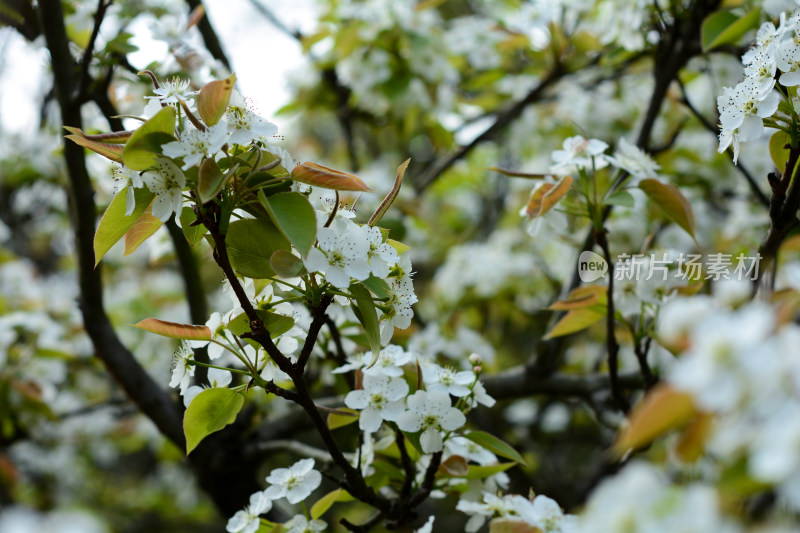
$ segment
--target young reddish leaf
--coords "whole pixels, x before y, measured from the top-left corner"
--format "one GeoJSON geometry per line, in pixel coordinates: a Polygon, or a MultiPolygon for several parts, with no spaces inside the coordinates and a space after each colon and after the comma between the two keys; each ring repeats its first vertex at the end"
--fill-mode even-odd
{"type": "Polygon", "coordinates": [[[571,187],[573,181],[570,176],[564,176],[556,183],[543,183],[533,190],[525,209],[526,214],[530,218],[534,218],[542,216],[555,206],[567,193],[571,187]]]}
{"type": "Polygon", "coordinates": [[[206,325],[195,325],[170,322],[154,318],[147,318],[132,326],[154,333],[168,337],[187,340],[211,340],[212,336],[211,330],[206,325]]]}
{"type": "Polygon", "coordinates": [[[666,214],[671,219],[694,238],[695,228],[695,221],[692,208],[690,204],[677,187],[671,184],[665,184],[653,179],[645,179],[640,182],[639,188],[644,191],[648,198],[666,214]]]}
{"type": "Polygon", "coordinates": [[[296,181],[323,188],[345,191],[352,191],[369,192],[371,190],[361,179],[354,175],[336,170],[311,162],[305,162],[296,166],[292,171],[291,178],[296,181]]]}
{"type": "Polygon", "coordinates": [[[220,387],[215,387],[204,390],[195,397],[185,411],[183,425],[186,441],[187,455],[208,435],[222,429],[227,425],[234,422],[244,403],[244,396],[232,389],[220,387]]]}
{"type": "Polygon", "coordinates": [[[713,420],[711,415],[707,413],[699,413],[682,432],[678,443],[676,447],[676,452],[681,459],[687,462],[693,462],[697,460],[703,452],[707,440],[711,432],[713,420]]]}
{"type": "Polygon", "coordinates": [[[492,166],[487,169],[510,177],[519,177],[529,179],[543,179],[548,176],[548,174],[532,173],[528,173],[516,171],[507,170],[496,166],[492,166]]]}
{"type": "Polygon", "coordinates": [[[199,23],[205,15],[205,10],[204,5],[200,4],[193,9],[188,18],[185,29],[188,30],[199,23]]]}
{"type": "Polygon", "coordinates": [[[442,472],[453,477],[465,477],[469,472],[467,462],[464,457],[457,455],[452,455],[440,464],[439,469],[442,472]]]}
{"type": "Polygon", "coordinates": [[[158,218],[153,217],[151,213],[152,202],[146,210],[129,230],[125,235],[125,244],[124,257],[132,253],[161,227],[162,223],[158,218]]]}
{"type": "Polygon", "coordinates": [[[91,135],[87,134],[78,128],[68,126],[64,126],[64,129],[68,130],[71,134],[79,136],[89,140],[96,141],[101,143],[116,144],[120,144],[124,145],[133,133],[135,130],[130,130],[105,133],[106,134],[93,134],[91,135]]]}
{"type": "Polygon", "coordinates": [[[132,170],[146,170],[154,165],[161,154],[161,145],[174,140],[173,134],[175,126],[175,109],[170,105],[160,110],[137,129],[133,133],[126,143],[122,155],[125,166],[132,170]]]}
{"type": "MultiPolygon", "coordinates": [[[[200,203],[204,204],[217,196],[222,189],[226,181],[226,175],[223,174],[214,158],[206,158],[202,163],[199,169],[198,176],[198,185],[197,187],[200,203]]],[[[227,175],[232,175],[232,172],[227,175]]]]}
{"type": "Polygon", "coordinates": [[[698,414],[690,394],[674,389],[668,385],[662,384],[650,390],[639,405],[635,407],[629,417],[629,425],[621,431],[612,449],[619,456],[625,454],[628,450],[641,448],[667,432],[684,425],[698,414]]]}
{"type": "Polygon", "coordinates": [[[577,288],[571,291],[565,300],[558,301],[548,307],[551,310],[570,310],[588,307],[595,304],[606,305],[607,301],[607,287],[604,285],[590,285],[577,288]]]}
{"type": "Polygon", "coordinates": [[[520,454],[511,446],[497,437],[489,433],[482,431],[471,431],[463,436],[499,456],[506,458],[526,466],[526,463],[520,454]]]}
{"type": "Polygon", "coordinates": [[[593,307],[586,307],[572,310],[562,317],[549,333],[543,338],[547,340],[577,332],[587,328],[604,318],[607,315],[605,309],[600,310],[593,307]]]}
{"type": "Polygon", "coordinates": [[[389,209],[399,193],[404,177],[404,175],[411,160],[410,157],[400,165],[397,171],[396,179],[392,188],[373,214],[368,221],[368,226],[373,226],[378,223],[383,216],[389,209]]]}
{"type": "Polygon", "coordinates": [[[542,533],[542,529],[527,522],[522,519],[507,517],[499,517],[491,520],[489,526],[489,533],[542,533]]]}
{"type": "Polygon", "coordinates": [[[198,113],[207,126],[214,126],[221,118],[227,109],[236,79],[235,73],[230,75],[227,79],[212,81],[204,86],[200,91],[197,100],[197,107],[198,113]]]}
{"type": "Polygon", "coordinates": [[[92,140],[80,135],[65,135],[66,138],[71,140],[77,144],[93,151],[111,160],[121,164],[123,163],[123,145],[107,143],[92,140]]]}
{"type": "Polygon", "coordinates": [[[100,221],[94,239],[95,267],[112,246],[124,236],[139,219],[151,203],[155,195],[146,188],[146,187],[134,189],[135,207],[131,215],[125,215],[127,194],[130,192],[128,188],[122,189],[114,198],[107,208],[100,221]]]}

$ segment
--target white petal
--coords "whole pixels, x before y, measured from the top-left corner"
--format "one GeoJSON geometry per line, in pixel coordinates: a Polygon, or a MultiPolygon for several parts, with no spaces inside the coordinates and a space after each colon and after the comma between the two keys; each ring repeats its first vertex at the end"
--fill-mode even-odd
{"type": "Polygon", "coordinates": [[[442,450],[442,440],[440,432],[430,427],[420,435],[420,442],[424,453],[434,453],[442,450]]]}

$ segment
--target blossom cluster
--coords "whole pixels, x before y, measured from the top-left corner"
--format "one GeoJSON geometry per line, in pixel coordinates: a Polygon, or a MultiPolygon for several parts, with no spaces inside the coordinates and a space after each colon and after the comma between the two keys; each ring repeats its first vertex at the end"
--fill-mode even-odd
{"type": "MultiPolygon", "coordinates": [[[[238,511],[227,523],[226,530],[231,533],[255,533],[258,529],[261,522],[260,516],[270,511],[274,502],[285,498],[290,504],[296,504],[305,500],[321,484],[322,476],[320,472],[314,469],[314,459],[301,459],[288,468],[279,468],[272,471],[265,481],[270,484],[264,491],[260,491],[251,495],[249,505],[243,510],[238,511]]],[[[326,530],[327,525],[321,520],[308,520],[304,515],[300,514],[295,516],[285,525],[291,533],[302,533],[326,530]]]]}
{"type": "Polygon", "coordinates": [[[384,422],[394,422],[400,430],[412,433],[420,432],[420,443],[423,453],[441,452],[447,435],[465,424],[466,420],[462,410],[452,406],[451,396],[458,399],[458,405],[470,408],[480,405],[494,406],[494,399],[487,394],[475,370],[457,371],[448,367],[444,367],[429,359],[418,357],[396,345],[389,345],[381,351],[372,367],[364,356],[353,357],[348,364],[333,371],[338,374],[359,369],[363,374],[361,388],[350,392],[345,398],[345,406],[361,411],[358,425],[363,432],[372,433],[378,431],[384,422]],[[410,388],[405,379],[403,367],[415,361],[422,370],[422,379],[425,389],[420,389],[409,395],[410,388]]]}
{"type": "MultiPolygon", "coordinates": [[[[499,518],[512,523],[517,522],[534,527],[533,531],[540,531],[550,533],[569,533],[577,531],[576,526],[576,516],[565,513],[555,501],[545,495],[538,495],[531,499],[526,498],[521,495],[511,495],[499,496],[485,491],[481,496],[481,501],[472,501],[461,499],[457,505],[457,510],[469,514],[470,518],[465,527],[465,531],[469,533],[477,531],[487,519],[499,518]]],[[[517,528],[508,530],[530,531],[530,528],[517,528]]]]}
{"type": "MultiPolygon", "coordinates": [[[[674,300],[662,308],[658,329],[659,339],[667,346],[683,352],[668,370],[666,380],[676,389],[690,393],[698,409],[714,416],[715,420],[706,444],[707,453],[725,465],[733,465],[746,458],[747,475],[754,480],[774,487],[779,497],[795,510],[800,508],[800,462],[796,449],[800,441],[800,363],[796,348],[800,342],[800,326],[782,321],[780,307],[757,301],[744,303],[750,296],[748,282],[727,281],[719,284],[713,296],[698,295],[674,300]]],[[[800,288],[794,281],[788,289],[794,292],[800,288]]]]}
{"type": "MultiPolygon", "coordinates": [[[[790,106],[795,106],[786,89],[800,85],[800,10],[790,13],[782,12],[778,27],[771,21],[764,22],[757,32],[755,45],[742,56],[745,78],[734,87],[725,87],[717,102],[721,125],[718,151],[722,153],[732,146],[734,163],[738,158],[741,142],[754,141],[766,133],[765,127],[784,129],[771,119],[778,109],[782,94],[790,106]],[[781,94],[775,90],[776,82],[780,84],[781,94]]],[[[778,116],[774,119],[786,121],[778,116]]]]}

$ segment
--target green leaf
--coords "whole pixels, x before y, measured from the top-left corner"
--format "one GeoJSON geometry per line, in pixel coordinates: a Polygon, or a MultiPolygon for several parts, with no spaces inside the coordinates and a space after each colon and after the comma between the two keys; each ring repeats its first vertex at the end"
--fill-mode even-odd
{"type": "Polygon", "coordinates": [[[359,319],[363,325],[368,342],[372,351],[373,357],[371,362],[367,368],[369,368],[377,362],[381,348],[379,324],[377,313],[370,291],[365,287],[359,283],[355,283],[350,286],[350,291],[355,299],[355,304],[359,312],[359,319]]]}
{"type": "Polygon", "coordinates": [[[183,233],[186,238],[188,243],[193,247],[202,240],[208,229],[202,224],[191,225],[198,220],[193,209],[190,207],[186,206],[181,209],[180,220],[183,233]]]}
{"type": "Polygon", "coordinates": [[[705,52],[726,44],[735,44],[748,31],[756,27],[760,20],[761,13],[760,9],[755,9],[742,16],[738,16],[729,11],[718,11],[708,16],[703,22],[701,29],[701,40],[703,51],[705,52]]]}
{"type": "Polygon", "coordinates": [[[614,205],[622,207],[634,207],[634,199],[632,195],[626,191],[619,191],[605,199],[605,204],[610,205],[614,205]]]}
{"type": "Polygon", "coordinates": [[[304,271],[304,265],[301,259],[289,252],[284,250],[279,250],[274,253],[270,259],[270,264],[272,268],[278,276],[289,278],[301,275],[304,271]]]}
{"type": "Polygon", "coordinates": [[[483,431],[471,431],[463,436],[499,456],[506,458],[526,466],[524,459],[515,449],[505,442],[491,434],[483,431]]]}
{"type": "Polygon", "coordinates": [[[384,279],[378,278],[371,274],[366,280],[360,282],[378,296],[380,298],[391,298],[391,293],[388,284],[384,279]]]}
{"type": "Polygon", "coordinates": [[[154,165],[161,154],[161,145],[176,140],[173,136],[175,125],[175,111],[173,107],[168,106],[163,108],[138,128],[127,141],[123,150],[122,156],[125,166],[132,170],[146,170],[154,165]]]}
{"type": "Polygon", "coordinates": [[[467,479],[484,479],[491,476],[509,469],[517,464],[516,462],[510,462],[506,463],[499,463],[485,466],[475,465],[468,465],[468,472],[466,476],[463,476],[467,479]]]}
{"type": "Polygon", "coordinates": [[[146,318],[133,326],[146,331],[173,338],[188,340],[197,340],[202,341],[212,339],[212,333],[208,327],[204,325],[195,325],[170,322],[154,318],[146,318]]]}
{"type": "Polygon", "coordinates": [[[312,507],[310,511],[311,517],[313,519],[318,519],[327,512],[334,503],[348,501],[352,501],[354,498],[346,491],[340,488],[328,493],[317,501],[312,507]]]}
{"type": "Polygon", "coordinates": [[[577,332],[587,328],[604,318],[606,315],[606,310],[599,310],[593,307],[572,310],[560,319],[550,332],[545,335],[544,340],[547,340],[577,332]]]}
{"type": "Polygon", "coordinates": [[[396,240],[391,239],[387,239],[386,243],[396,250],[399,255],[403,254],[410,249],[410,246],[406,245],[403,243],[396,240]]]}
{"type": "Polygon", "coordinates": [[[220,430],[235,420],[236,416],[244,404],[244,396],[232,389],[216,387],[203,390],[194,398],[185,412],[183,424],[186,439],[187,455],[208,435],[220,430]]]}
{"type": "MultiPolygon", "coordinates": [[[[272,338],[274,338],[286,332],[294,326],[294,318],[264,310],[256,310],[257,314],[272,338]]],[[[251,331],[249,320],[245,313],[241,313],[229,322],[228,329],[235,335],[240,336],[251,331]]]]}
{"type": "Polygon", "coordinates": [[[236,79],[236,75],[232,74],[228,78],[221,80],[216,80],[208,83],[201,89],[197,99],[197,105],[198,113],[204,122],[209,126],[215,125],[223,115],[227,109],[236,79]]]}
{"type": "Polygon", "coordinates": [[[640,182],[639,188],[644,191],[648,198],[670,218],[694,238],[695,236],[695,221],[691,205],[678,188],[671,184],[665,184],[653,179],[645,179],[640,182]]]}
{"type": "Polygon", "coordinates": [[[226,242],[231,263],[236,272],[245,277],[260,279],[271,277],[275,275],[270,263],[270,259],[276,250],[290,250],[290,243],[273,223],[268,220],[258,219],[246,219],[231,222],[226,235],[226,242]]]}
{"type": "Polygon", "coordinates": [[[782,131],[777,131],[770,137],[769,146],[769,150],[771,158],[776,168],[781,172],[783,172],[789,157],[790,150],[789,146],[790,142],[790,136],[786,133],[782,131]]]}
{"type": "Polygon", "coordinates": [[[151,203],[155,195],[145,187],[134,189],[135,207],[130,216],[125,215],[127,199],[129,188],[124,188],[115,196],[103,215],[99,223],[94,239],[95,267],[112,246],[124,236],[135,224],[151,203]]]}
{"type": "Polygon", "coordinates": [[[305,257],[316,240],[316,231],[317,225],[315,210],[304,195],[294,192],[287,192],[275,194],[268,197],[264,195],[263,191],[259,190],[258,197],[259,201],[269,214],[272,221],[301,254],[305,257]]]}
{"type": "Polygon", "coordinates": [[[333,412],[328,413],[327,424],[330,430],[334,430],[351,424],[359,420],[360,411],[347,408],[340,408],[333,412]]]}
{"type": "Polygon", "coordinates": [[[198,183],[197,188],[200,204],[204,204],[217,196],[222,189],[225,183],[232,172],[227,175],[223,174],[213,157],[211,158],[206,158],[202,163],[199,169],[198,176],[198,183]]]}
{"type": "Polygon", "coordinates": [[[151,211],[152,207],[152,203],[125,235],[125,245],[124,256],[131,254],[144,242],[158,230],[162,225],[161,220],[152,216],[151,211]]]}

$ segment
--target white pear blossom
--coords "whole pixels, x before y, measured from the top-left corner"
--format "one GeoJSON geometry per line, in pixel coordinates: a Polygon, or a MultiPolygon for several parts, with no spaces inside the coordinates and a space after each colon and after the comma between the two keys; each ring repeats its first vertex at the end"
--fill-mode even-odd
{"type": "Polygon", "coordinates": [[[262,490],[251,495],[249,505],[243,510],[238,511],[234,516],[229,519],[225,530],[230,533],[255,533],[258,529],[260,525],[260,521],[259,516],[270,511],[272,507],[272,502],[262,490]]]}
{"type": "MultiPolygon", "coordinates": [[[[392,377],[399,377],[403,375],[403,371],[402,367],[412,361],[413,357],[411,353],[404,350],[401,346],[395,345],[388,345],[379,352],[378,358],[372,367],[364,370],[365,374],[376,373],[380,373],[392,377]]],[[[362,359],[362,363],[367,363],[371,360],[367,357],[362,359]]]]}
{"type": "Polygon", "coordinates": [[[370,246],[358,229],[341,233],[336,231],[331,227],[319,229],[318,236],[318,246],[310,250],[305,260],[305,266],[309,272],[320,272],[324,274],[327,281],[338,288],[345,289],[350,286],[351,277],[360,280],[366,279],[370,273],[370,268],[366,258],[370,246]]]}
{"type": "Polygon", "coordinates": [[[563,149],[554,151],[551,156],[554,163],[550,168],[551,172],[558,174],[567,174],[574,171],[575,168],[601,169],[609,164],[603,153],[608,147],[608,144],[597,139],[587,139],[581,136],[573,136],[565,140],[563,144],[563,149]]]}
{"type": "Polygon", "coordinates": [[[200,92],[191,90],[189,79],[183,79],[175,76],[172,80],[166,80],[162,81],[161,86],[153,90],[155,96],[148,96],[144,98],[158,101],[163,104],[179,104],[179,99],[184,101],[190,109],[193,107],[193,98],[200,92]]]}
{"type": "Polygon", "coordinates": [[[423,378],[427,390],[432,391],[440,391],[458,397],[464,397],[470,394],[471,390],[470,387],[475,381],[475,376],[473,372],[469,370],[456,372],[455,369],[442,367],[436,364],[431,364],[423,367],[423,378]]]}
{"type": "Polygon", "coordinates": [[[383,238],[378,227],[362,226],[362,230],[365,238],[369,245],[368,256],[368,261],[373,275],[382,279],[387,277],[390,271],[390,267],[398,262],[399,258],[397,251],[390,245],[383,242],[383,238]]]}
{"type": "Polygon", "coordinates": [[[270,485],[265,491],[266,496],[272,500],[276,500],[285,497],[290,503],[295,504],[306,499],[321,483],[322,476],[314,467],[314,459],[306,458],[295,463],[289,468],[279,468],[272,471],[266,480],[270,485]]]}
{"type": "Polygon", "coordinates": [[[464,414],[457,409],[451,406],[450,396],[444,392],[419,390],[407,398],[408,410],[400,415],[397,420],[398,426],[401,430],[411,432],[422,431],[420,442],[424,453],[434,453],[442,450],[443,442],[441,431],[452,431],[462,426],[466,421],[464,414]]]}
{"type": "Polygon", "coordinates": [[[390,293],[390,297],[386,305],[390,306],[390,310],[381,317],[381,327],[380,331],[382,344],[386,344],[390,341],[395,327],[401,329],[405,329],[410,326],[413,313],[411,306],[419,300],[414,291],[412,279],[408,276],[404,276],[400,278],[389,278],[387,281],[390,293]]]}
{"type": "Polygon", "coordinates": [[[134,189],[143,187],[143,182],[140,173],[131,170],[121,165],[114,165],[112,168],[112,174],[115,180],[115,191],[119,192],[123,189],[126,189],[126,208],[125,215],[129,217],[135,208],[135,194],[134,189]]]}
{"type": "MultiPolygon", "coordinates": [[[[264,142],[264,149],[279,159],[283,168],[291,175],[298,163],[289,152],[285,149],[269,142],[264,142]]],[[[305,184],[299,184],[307,187],[305,184]]]]}
{"type": "Polygon", "coordinates": [[[745,141],[757,139],[765,132],[762,119],[771,116],[777,109],[780,98],[777,92],[771,91],[762,92],[758,80],[747,78],[741,82],[734,88],[724,88],[723,93],[718,99],[721,125],[724,130],[733,130],[738,129],[741,140],[745,141]]]}
{"type": "Polygon", "coordinates": [[[378,373],[371,373],[363,375],[363,389],[350,391],[345,398],[345,405],[352,409],[362,410],[359,420],[359,426],[361,430],[370,433],[377,432],[384,420],[395,421],[400,413],[404,411],[403,399],[409,391],[408,383],[402,378],[395,378],[378,373]]]}
{"type": "MultiPolygon", "coordinates": [[[[209,384],[211,388],[218,387],[226,388],[232,382],[232,375],[230,371],[218,368],[208,368],[207,376],[209,384]]],[[[204,390],[204,387],[195,385],[191,386],[183,393],[184,404],[187,408],[191,402],[198,394],[204,390]]]]}
{"type": "Polygon", "coordinates": [[[265,140],[277,133],[278,127],[274,124],[264,119],[246,107],[242,107],[230,105],[226,112],[227,130],[230,136],[229,141],[234,144],[238,144],[243,146],[249,144],[254,140],[265,140]]]}
{"type": "Polygon", "coordinates": [[[173,357],[173,362],[172,375],[169,387],[179,387],[181,394],[185,393],[195,372],[195,365],[189,362],[194,360],[194,354],[187,343],[183,342],[179,347],[173,357]]]}
{"type": "Polygon", "coordinates": [[[284,525],[288,528],[287,533],[313,533],[323,531],[327,528],[327,524],[324,521],[317,519],[308,520],[307,516],[301,515],[295,515],[290,522],[284,525]]]}
{"type": "Polygon", "coordinates": [[[203,159],[212,157],[228,142],[226,126],[223,122],[202,130],[191,127],[182,132],[180,140],[167,143],[161,147],[163,154],[172,158],[183,158],[184,163],[182,169],[186,170],[201,163],[203,159]]]}
{"type": "Polygon", "coordinates": [[[660,166],[648,155],[636,146],[625,139],[621,137],[613,157],[608,157],[608,161],[613,165],[627,172],[636,180],[657,177],[660,166]]]}
{"type": "Polygon", "coordinates": [[[419,529],[415,530],[415,533],[432,533],[435,516],[431,515],[427,520],[419,529]]]}
{"type": "Polygon", "coordinates": [[[158,158],[153,168],[143,173],[141,179],[151,192],[155,193],[156,197],[152,205],[152,215],[164,222],[169,219],[173,213],[180,214],[183,203],[182,191],[186,184],[185,175],[171,160],[164,158],[158,158]]]}

